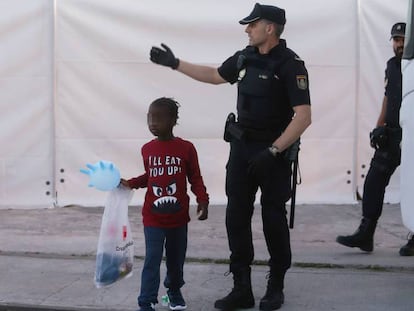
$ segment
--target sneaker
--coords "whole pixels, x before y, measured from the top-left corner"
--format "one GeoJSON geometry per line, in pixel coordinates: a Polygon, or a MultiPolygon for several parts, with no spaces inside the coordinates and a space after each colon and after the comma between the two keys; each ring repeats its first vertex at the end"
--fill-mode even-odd
{"type": "Polygon", "coordinates": [[[140,306],[140,309],[136,310],[139,311],[155,311],[155,304],[153,303],[149,303],[151,304],[148,304],[140,306]]]}
{"type": "Polygon", "coordinates": [[[170,310],[185,310],[187,307],[184,299],[180,290],[181,289],[175,290],[168,289],[167,293],[169,300],[169,306],[170,310]]]}
{"type": "Polygon", "coordinates": [[[409,235],[409,236],[407,244],[400,248],[399,254],[402,256],[414,256],[414,234],[409,235]]]}

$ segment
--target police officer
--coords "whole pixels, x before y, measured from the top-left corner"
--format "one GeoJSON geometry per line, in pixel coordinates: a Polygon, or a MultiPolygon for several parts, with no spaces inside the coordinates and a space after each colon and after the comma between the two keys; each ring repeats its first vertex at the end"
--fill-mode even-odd
{"type": "Polygon", "coordinates": [[[240,20],[240,24],[246,25],[245,31],[249,38],[249,46],[225,60],[219,68],[194,64],[178,59],[166,45],[162,44],[162,48],[154,47],[150,51],[151,60],[155,63],[170,67],[194,79],[211,84],[229,83],[238,85],[237,122],[231,125],[238,127],[236,132],[224,134],[230,142],[230,154],[226,169],[226,193],[228,200],[226,211],[226,225],[230,251],[230,271],[233,275],[234,287],[228,295],[215,302],[215,308],[222,310],[232,310],[242,308],[252,308],[255,304],[251,284],[251,266],[254,255],[251,222],[254,207],[255,195],[260,186],[262,195],[260,199],[264,234],[270,258],[268,262],[270,269],[266,292],[260,303],[260,310],[275,310],[280,308],[284,301],[283,287],[285,274],[291,264],[291,251],[285,204],[289,200],[291,193],[291,164],[285,157],[287,150],[301,135],[311,123],[311,113],[307,71],[302,60],[286,46],[286,41],[280,38],[286,21],[284,10],[277,7],[256,3],[250,15],[240,20]]]}
{"type": "MultiPolygon", "coordinates": [[[[364,184],[364,189],[362,203],[362,219],[359,227],[354,234],[347,236],[338,236],[336,241],[341,244],[350,247],[357,247],[364,251],[369,252],[373,252],[373,238],[378,220],[382,212],[385,190],[393,173],[400,164],[401,154],[400,144],[402,135],[401,128],[399,124],[399,114],[402,98],[402,85],[401,62],[403,52],[406,23],[397,23],[392,26],[391,33],[391,39],[395,56],[388,60],[385,72],[385,93],[381,111],[377,121],[376,128],[370,133],[371,145],[375,150],[364,184]]],[[[414,255],[414,240],[412,237],[406,245],[400,249],[400,255],[405,256],[409,256],[414,255]]]]}

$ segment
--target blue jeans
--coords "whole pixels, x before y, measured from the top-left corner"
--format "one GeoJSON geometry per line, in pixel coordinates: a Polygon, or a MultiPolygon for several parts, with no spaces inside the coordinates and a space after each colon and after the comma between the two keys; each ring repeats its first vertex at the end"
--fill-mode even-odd
{"type": "Polygon", "coordinates": [[[183,272],[183,268],[186,255],[187,243],[187,235],[188,227],[187,224],[181,227],[172,228],[144,227],[146,251],[145,259],[141,277],[141,290],[138,299],[138,306],[144,306],[153,303],[158,303],[157,297],[160,284],[160,266],[163,255],[164,245],[165,243],[167,273],[164,282],[164,287],[174,290],[180,289],[184,285],[183,272]]]}

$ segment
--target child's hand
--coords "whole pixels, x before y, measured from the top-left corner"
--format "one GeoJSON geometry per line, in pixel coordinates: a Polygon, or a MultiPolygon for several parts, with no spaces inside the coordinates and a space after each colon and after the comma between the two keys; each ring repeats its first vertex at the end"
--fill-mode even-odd
{"type": "Polygon", "coordinates": [[[197,209],[198,220],[206,220],[208,217],[208,203],[204,202],[205,203],[199,203],[197,209]]]}
{"type": "Polygon", "coordinates": [[[120,184],[126,187],[131,188],[129,185],[128,181],[122,178],[121,177],[120,184]]]}

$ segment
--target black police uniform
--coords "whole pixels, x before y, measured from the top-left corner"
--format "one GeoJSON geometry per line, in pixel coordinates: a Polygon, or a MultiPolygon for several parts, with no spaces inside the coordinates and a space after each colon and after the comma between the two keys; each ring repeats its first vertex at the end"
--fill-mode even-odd
{"type": "Polygon", "coordinates": [[[401,59],[395,56],[388,60],[385,72],[385,95],[387,99],[386,113],[385,118],[387,137],[386,143],[380,146],[375,152],[371,162],[370,168],[366,177],[364,185],[364,190],[362,203],[363,217],[375,221],[381,216],[385,191],[385,189],[388,184],[393,173],[400,164],[401,154],[400,144],[402,135],[401,128],[399,124],[399,115],[402,98],[402,86],[401,59]]]}
{"type": "Polygon", "coordinates": [[[262,195],[260,200],[264,234],[270,256],[269,265],[274,276],[280,274],[282,283],[285,272],[291,266],[291,253],[289,231],[286,216],[285,203],[289,200],[291,193],[291,163],[283,157],[283,153],[275,157],[265,174],[254,176],[249,170],[249,165],[256,155],[270,146],[273,142],[284,130],[290,122],[294,113],[292,107],[299,105],[310,105],[310,99],[308,85],[308,74],[303,62],[293,51],[287,48],[285,40],[281,39],[278,45],[271,49],[269,53],[264,55],[259,53],[257,48],[249,47],[236,53],[225,61],[218,69],[220,75],[227,81],[231,83],[238,83],[238,99],[237,103],[238,125],[244,134],[242,139],[232,139],[230,143],[230,152],[226,170],[226,194],[228,198],[226,213],[226,226],[231,254],[230,259],[230,271],[234,273],[251,265],[254,255],[252,239],[251,220],[253,212],[256,192],[260,186],[262,195]]]}

